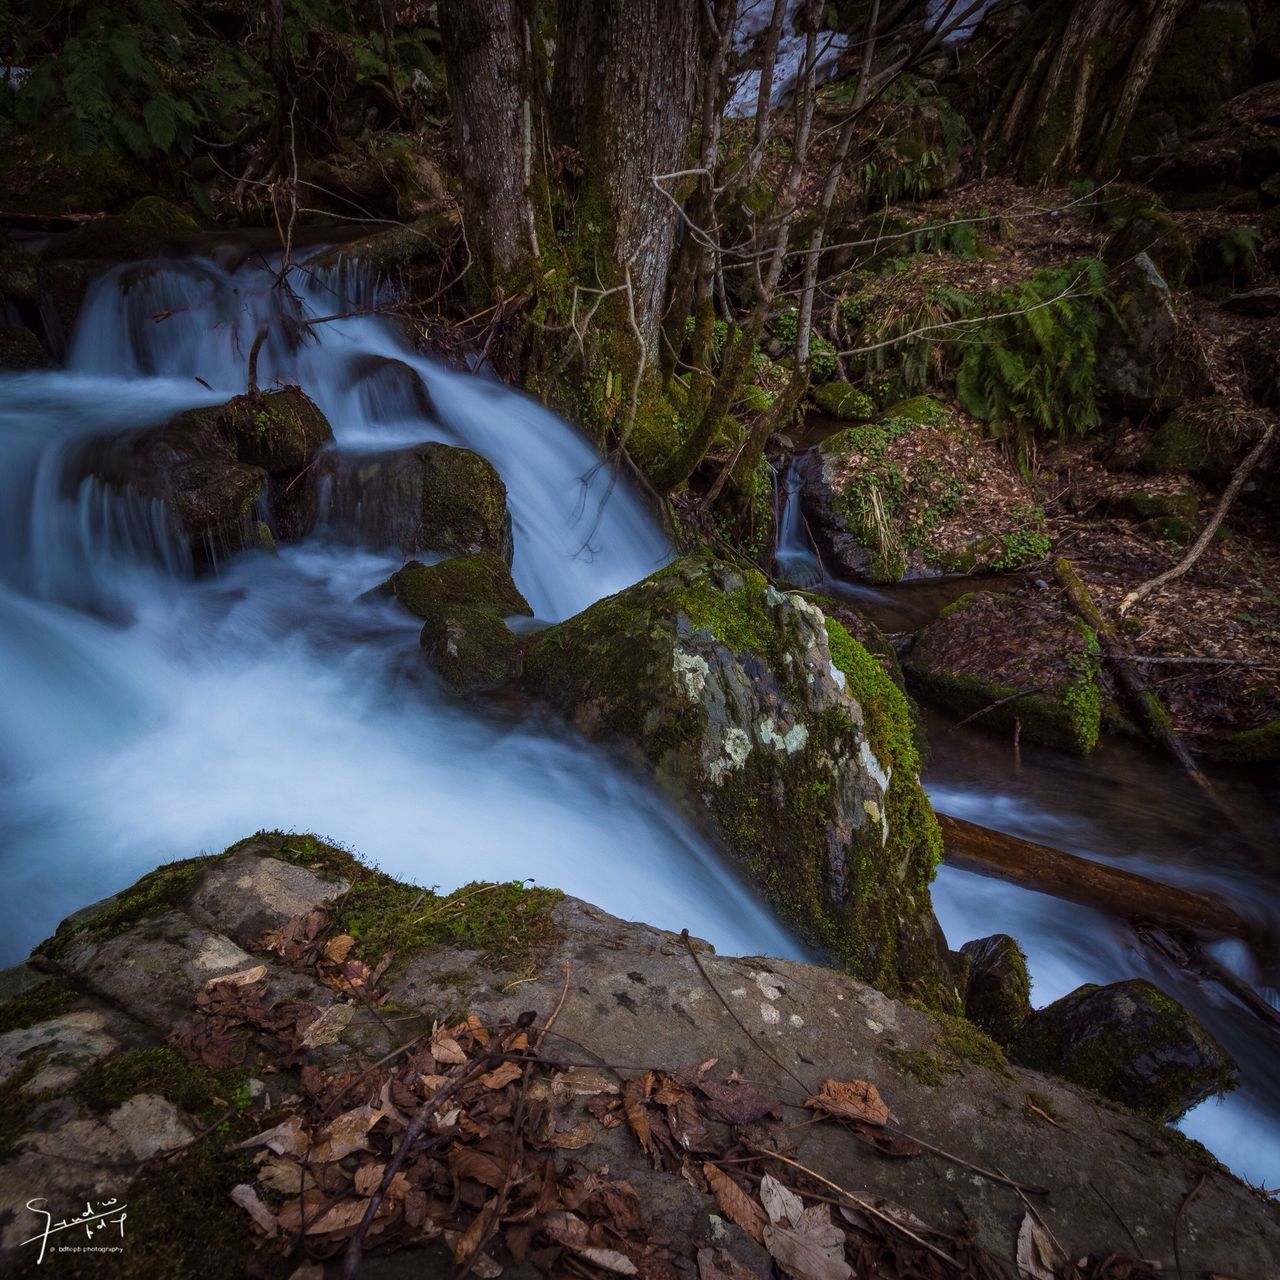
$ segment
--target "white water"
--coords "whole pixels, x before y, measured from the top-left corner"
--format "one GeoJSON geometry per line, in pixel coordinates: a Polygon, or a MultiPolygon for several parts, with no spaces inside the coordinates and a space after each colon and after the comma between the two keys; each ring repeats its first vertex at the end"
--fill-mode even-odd
{"type": "MultiPolygon", "coordinates": [[[[596,468],[596,453],[571,428],[520,394],[417,357],[387,322],[361,317],[314,326],[318,340],[293,350],[285,336],[294,309],[256,266],[230,273],[208,260],[113,271],[92,289],[75,334],[66,371],[0,377],[0,856],[7,890],[0,902],[1,962],[16,962],[70,911],[122,887],[163,860],[219,848],[262,827],[308,830],[345,843],[398,877],[447,888],[478,878],[531,878],[582,896],[620,915],[693,931],[727,951],[799,955],[802,949],[709,848],[645,785],[589,747],[549,729],[493,723],[448,701],[417,661],[416,622],[394,606],[355,601],[401,563],[398,553],[312,538],[277,555],[250,553],[197,580],[156,512],[83,480],[77,453],[88,439],[161,421],[184,407],[222,401],[245,387],[247,354],[260,320],[273,325],[259,364],[259,382],[298,381],[331,417],[338,448],[393,448],[428,439],[467,444],[490,458],[509,484],[517,581],[541,618],[558,619],[649,574],[670,552],[634,493],[596,468]],[[436,412],[428,416],[366,374],[373,356],[403,360],[426,387],[436,412]]],[[[294,277],[308,315],[333,315],[369,290],[294,277]]]]}

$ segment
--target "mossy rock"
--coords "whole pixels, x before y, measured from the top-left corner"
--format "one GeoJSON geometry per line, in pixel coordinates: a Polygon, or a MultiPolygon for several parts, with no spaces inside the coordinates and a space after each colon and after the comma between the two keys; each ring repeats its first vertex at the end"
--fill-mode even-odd
{"type": "Polygon", "coordinates": [[[489,551],[476,555],[452,558],[428,567],[413,561],[391,577],[381,590],[395,596],[404,606],[424,620],[419,642],[426,658],[456,694],[472,694],[504,685],[518,677],[522,663],[522,645],[503,620],[511,615],[532,616],[532,609],[515,586],[505,560],[489,551]]]}
{"type": "Polygon", "coordinates": [[[332,428],[324,415],[311,399],[297,387],[238,397],[220,409],[226,428],[232,436],[238,461],[274,472],[297,471],[307,466],[319,450],[333,439],[332,428]]]}
{"type": "MultiPolygon", "coordinates": [[[[1178,406],[1154,432],[1141,459],[1143,468],[1157,474],[1188,474],[1213,483],[1229,479],[1240,459],[1252,445],[1252,434],[1257,428],[1256,415],[1241,415],[1224,397],[1208,397],[1178,406]]],[[[1176,511],[1158,514],[1181,515],[1176,511]]]]}
{"type": "Polygon", "coordinates": [[[1206,754],[1215,759],[1240,764],[1280,764],[1280,719],[1273,719],[1259,726],[1218,736],[1207,743],[1205,747],[1206,754]]]}
{"type": "Polygon", "coordinates": [[[419,524],[420,545],[424,549],[444,551],[458,555],[491,551],[510,563],[513,549],[505,486],[492,464],[480,455],[469,450],[440,444],[427,444],[415,450],[422,472],[421,518],[419,524]]]}
{"type": "Polygon", "coordinates": [[[53,368],[53,361],[35,334],[28,327],[16,326],[0,326],[0,371],[20,372],[53,368]]]}
{"type": "Polygon", "coordinates": [[[51,215],[71,213],[112,213],[123,210],[154,186],[142,168],[128,164],[106,146],[87,153],[78,150],[71,141],[69,123],[59,120],[7,139],[0,153],[0,185],[5,191],[5,207],[18,212],[51,215]]]}
{"type": "Polygon", "coordinates": [[[1007,934],[997,934],[963,944],[961,952],[970,962],[965,991],[965,1015],[999,1044],[1009,1044],[1032,1012],[1029,996],[1031,983],[1026,957],[1016,940],[1007,934]]]}
{"type": "Polygon", "coordinates": [[[1235,1088],[1237,1070],[1233,1060],[1188,1011],[1145,979],[1134,979],[1102,986],[1087,984],[1031,1016],[1009,1048],[1010,1056],[1021,1065],[1061,1076],[1127,1106],[1151,1119],[1171,1123],[1199,1102],[1235,1088]]]}
{"type": "Polygon", "coordinates": [[[988,730],[1009,734],[1018,725],[1024,738],[1084,756],[1097,746],[1102,716],[1098,639],[1072,616],[1057,597],[1018,596],[978,591],[958,598],[925,629],[903,663],[909,686],[922,698],[965,718],[984,711],[975,723],[988,730]]]}
{"type": "Polygon", "coordinates": [[[834,381],[820,385],[812,391],[812,399],[820,411],[832,417],[842,420],[865,420],[876,416],[876,407],[870,396],[844,382],[834,381]]]}
{"type": "Polygon", "coordinates": [[[1199,514],[1199,500],[1193,489],[1185,484],[1174,490],[1161,492],[1157,490],[1137,489],[1114,495],[1106,500],[1106,514],[1140,522],[1167,520],[1177,521],[1184,525],[1191,525],[1199,514]]]}
{"type": "Polygon", "coordinates": [[[1103,247],[1102,258],[1112,269],[1121,267],[1141,253],[1147,253],[1167,283],[1174,289],[1183,287],[1192,266],[1193,250],[1191,242],[1178,223],[1155,197],[1136,187],[1128,198],[1122,198],[1111,214],[1112,229],[1103,247]]]}
{"type": "Polygon", "coordinates": [[[858,976],[890,993],[912,989],[937,1004],[947,999],[927,888],[941,852],[937,825],[917,777],[919,765],[907,701],[876,659],[841,626],[797,594],[781,595],[757,572],[691,556],[533,638],[526,657],[525,688],[561,711],[587,736],[620,744],[649,768],[659,783],[716,832],[786,916],[858,976]]]}
{"type": "Polygon", "coordinates": [[[109,261],[124,261],[152,257],[163,245],[188,240],[199,233],[200,227],[190,215],[163,197],[151,195],[138,200],[123,214],[89,221],[50,246],[46,252],[49,257],[109,261]]]}

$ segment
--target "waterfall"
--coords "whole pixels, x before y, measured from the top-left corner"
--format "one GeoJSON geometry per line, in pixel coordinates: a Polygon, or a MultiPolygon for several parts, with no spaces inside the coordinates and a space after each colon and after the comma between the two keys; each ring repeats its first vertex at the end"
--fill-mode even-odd
{"type": "Polygon", "coordinates": [[[278,554],[247,553],[198,577],[155,506],[93,480],[91,461],[106,439],[242,393],[254,334],[268,324],[257,381],[301,384],[334,425],[333,459],[436,440],[473,448],[490,459],[508,484],[515,542],[514,577],[542,620],[561,619],[649,574],[672,554],[638,495],[606,470],[585,438],[525,395],[420,356],[393,322],[367,313],[307,326],[305,320],[361,311],[378,292],[358,271],[294,271],[285,290],[271,262],[229,266],[208,258],[134,264],[107,271],[89,290],[62,370],[0,376],[0,671],[6,692],[0,723],[0,850],[8,889],[0,905],[3,963],[15,963],[71,910],[123,887],[163,860],[217,849],[261,827],[310,830],[352,846],[393,875],[447,889],[476,878],[536,878],[623,914],[704,936],[726,951],[803,955],[803,949],[710,846],[641,779],[565,732],[484,717],[449,700],[417,659],[417,622],[392,603],[357,600],[401,564],[399,551],[330,524],[278,554]]]}

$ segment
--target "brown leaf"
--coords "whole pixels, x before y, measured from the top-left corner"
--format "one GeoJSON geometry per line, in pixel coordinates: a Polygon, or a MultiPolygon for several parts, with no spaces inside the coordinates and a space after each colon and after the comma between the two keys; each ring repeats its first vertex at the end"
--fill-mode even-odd
{"type": "Polygon", "coordinates": [[[266,965],[260,964],[235,973],[213,977],[207,981],[206,986],[210,988],[224,983],[240,986],[256,983],[265,977],[266,965]]]}
{"type": "Polygon", "coordinates": [[[520,1076],[523,1068],[515,1062],[505,1062],[498,1067],[480,1077],[480,1083],[489,1089],[494,1090],[502,1088],[520,1076]]]}
{"type": "Polygon", "coordinates": [[[257,1180],[267,1190],[283,1196],[297,1196],[316,1185],[311,1173],[298,1162],[275,1155],[271,1155],[260,1166],[257,1173],[257,1180]]]}
{"type": "Polygon", "coordinates": [[[807,1098],[805,1105],[837,1118],[858,1121],[875,1125],[884,1125],[889,1120],[890,1112],[873,1083],[861,1080],[839,1081],[828,1078],[822,1081],[818,1094],[807,1098]]]}
{"type": "Polygon", "coordinates": [[[760,1280],[758,1274],[722,1248],[703,1247],[698,1250],[697,1260],[700,1280],[760,1280]]]}
{"type": "Polygon", "coordinates": [[[457,1180],[472,1179],[492,1189],[498,1189],[503,1185],[506,1173],[506,1165],[494,1156],[471,1147],[463,1147],[455,1145],[449,1152],[448,1158],[450,1170],[457,1180]]]}
{"type": "Polygon", "coordinates": [[[456,1040],[442,1031],[432,1038],[429,1048],[432,1055],[436,1062],[451,1065],[463,1064],[467,1061],[466,1055],[456,1040]]]}
{"type": "Polygon", "coordinates": [[[331,1006],[305,1028],[299,1047],[312,1048],[335,1044],[349,1025],[354,1015],[353,1005],[339,1003],[331,1006]]]}
{"type": "MultiPolygon", "coordinates": [[[[302,1227],[304,1213],[306,1218],[305,1233],[309,1235],[352,1232],[361,1220],[368,1205],[367,1199],[350,1197],[341,1200],[326,1209],[326,1197],[321,1191],[307,1192],[302,1199],[289,1201],[278,1214],[278,1224],[283,1231],[295,1233],[302,1227]]],[[[382,1219],[389,1210],[383,1207],[377,1216],[382,1219]]]]}
{"type": "Polygon", "coordinates": [[[759,1243],[763,1243],[766,1220],[764,1212],[756,1201],[724,1172],[715,1165],[708,1162],[703,1164],[702,1169],[719,1207],[725,1216],[759,1243]]]}
{"type": "Polygon", "coordinates": [[[623,1107],[626,1118],[642,1147],[647,1151],[652,1150],[651,1127],[645,1100],[652,1085],[653,1076],[650,1071],[643,1077],[626,1081],[623,1090],[623,1107]]]}
{"type": "Polygon", "coordinates": [[[367,1135],[374,1125],[383,1118],[383,1111],[368,1104],[344,1113],[335,1118],[322,1132],[318,1142],[312,1149],[310,1159],[316,1163],[330,1163],[341,1159],[354,1152],[368,1149],[367,1135]]]}
{"type": "Polygon", "coordinates": [[[303,1156],[310,1145],[309,1139],[303,1131],[303,1123],[299,1116],[292,1116],[278,1125],[238,1144],[238,1148],[250,1148],[256,1146],[265,1146],[278,1155],[303,1156]]]}
{"type": "Polygon", "coordinates": [[[456,1264],[465,1264],[479,1248],[487,1231],[491,1214],[491,1207],[495,1202],[490,1200],[457,1238],[453,1245],[453,1257],[456,1264]]]}
{"type": "Polygon", "coordinates": [[[345,961],[355,944],[355,940],[351,935],[341,934],[329,940],[324,947],[325,958],[336,964],[340,964],[345,961]]]}
{"type": "Polygon", "coordinates": [[[702,1104],[702,1111],[710,1118],[734,1125],[745,1125],[770,1114],[781,1115],[781,1105],[748,1082],[731,1079],[727,1084],[703,1080],[698,1087],[708,1100],[702,1104]]]}
{"type": "Polygon", "coordinates": [[[1016,1260],[1021,1280],[1054,1280],[1059,1270],[1067,1261],[1044,1228],[1027,1212],[1022,1220],[1017,1243],[1016,1260]]]}
{"type": "Polygon", "coordinates": [[[765,1174],[761,1182],[760,1195],[769,1223],[773,1225],[794,1225],[803,1215],[804,1207],[801,1198],[771,1174],[765,1174]]]}
{"type": "Polygon", "coordinates": [[[554,1128],[550,1136],[550,1144],[559,1149],[577,1150],[590,1145],[596,1138],[588,1122],[584,1121],[562,1130],[558,1126],[554,1128]]]}
{"type": "Polygon", "coordinates": [[[845,1123],[849,1132],[860,1141],[875,1148],[882,1155],[897,1158],[909,1158],[921,1155],[924,1149],[921,1145],[908,1137],[880,1127],[853,1121],[849,1121],[845,1123]]]}
{"type": "Polygon", "coordinates": [[[353,1180],[354,1189],[360,1196],[371,1197],[380,1185],[385,1171],[385,1163],[369,1163],[361,1166],[355,1173],[353,1180]]]}
{"type": "Polygon", "coordinates": [[[762,1180],[761,1196],[770,1220],[764,1231],[764,1244],[778,1265],[794,1280],[854,1280],[854,1273],[845,1259],[845,1232],[832,1222],[827,1205],[816,1204],[805,1209],[800,1198],[771,1175],[766,1174],[762,1180]]]}

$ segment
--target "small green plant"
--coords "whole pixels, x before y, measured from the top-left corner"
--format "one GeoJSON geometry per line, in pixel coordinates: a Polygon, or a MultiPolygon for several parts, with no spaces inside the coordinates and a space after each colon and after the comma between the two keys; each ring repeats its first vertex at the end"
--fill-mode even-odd
{"type": "Polygon", "coordinates": [[[1223,265],[1230,271],[1233,281],[1238,277],[1248,280],[1255,273],[1257,262],[1257,252],[1261,239],[1260,233],[1253,227],[1242,225],[1230,229],[1217,243],[1217,249],[1223,265]]]}

